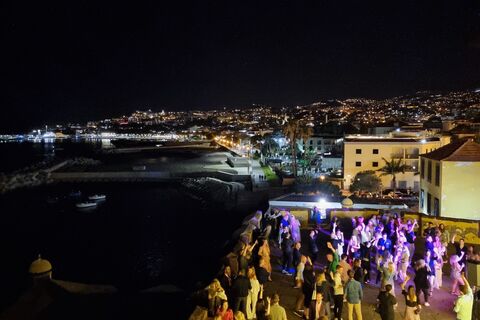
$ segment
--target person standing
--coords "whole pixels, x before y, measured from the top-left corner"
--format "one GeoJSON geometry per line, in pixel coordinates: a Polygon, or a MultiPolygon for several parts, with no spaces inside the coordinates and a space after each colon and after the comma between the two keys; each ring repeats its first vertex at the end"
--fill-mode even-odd
{"type": "Polygon", "coordinates": [[[267,272],[271,274],[272,270],[270,259],[271,250],[267,238],[260,240],[260,245],[258,252],[259,261],[261,257],[262,259],[263,257],[263,263],[267,272]]]}
{"type": "MultiPolygon", "coordinates": [[[[396,273],[395,267],[395,263],[392,261],[388,261],[388,263],[384,263],[382,268],[380,270],[381,274],[382,272],[381,283],[381,288],[384,289],[387,284],[390,284],[393,288],[394,286],[394,276],[396,273]]],[[[393,295],[394,291],[392,291],[393,295]]]]}
{"type": "Polygon", "coordinates": [[[319,250],[317,244],[318,230],[312,229],[309,234],[309,247],[311,256],[311,260],[313,264],[316,262],[318,255],[319,250]]]}
{"type": "Polygon", "coordinates": [[[459,242],[455,244],[455,240],[458,234],[454,233],[451,242],[455,247],[456,254],[459,258],[459,259],[458,263],[462,265],[462,271],[466,271],[465,270],[467,255],[467,248],[465,244],[464,238],[460,238],[459,242]]]}
{"type": "Polygon", "coordinates": [[[327,272],[329,275],[336,271],[337,265],[338,267],[339,261],[340,259],[338,254],[334,248],[331,242],[327,242],[327,248],[331,250],[331,252],[328,252],[326,255],[327,260],[329,264],[328,267],[327,272]]]}
{"type": "Polygon", "coordinates": [[[231,273],[231,269],[229,265],[225,265],[223,274],[219,277],[220,284],[221,286],[224,290],[231,304],[233,304],[231,297],[232,280],[231,273]]]}
{"type": "Polygon", "coordinates": [[[408,287],[408,291],[405,290],[405,286],[408,281],[411,278],[407,275],[405,279],[401,285],[402,294],[405,298],[405,302],[406,306],[403,320],[420,320],[421,305],[420,304],[417,297],[415,288],[412,284],[408,287]]]}
{"type": "Polygon", "coordinates": [[[343,232],[339,229],[338,225],[334,221],[331,236],[333,246],[339,256],[342,256],[343,252],[344,242],[345,242],[343,232]]]}
{"type": "Polygon", "coordinates": [[[319,320],[323,318],[321,317],[327,317],[328,320],[329,318],[326,314],[326,306],[323,301],[325,300],[321,291],[317,291],[314,298],[311,302],[309,310],[309,315],[307,319],[312,320],[319,320]]]}
{"type": "Polygon", "coordinates": [[[247,299],[249,292],[252,288],[249,279],[245,276],[245,272],[242,270],[240,270],[238,275],[233,284],[232,289],[232,294],[234,298],[234,304],[233,311],[236,312],[240,310],[244,314],[246,314],[247,299]]]}
{"type": "Polygon", "coordinates": [[[283,254],[283,268],[282,273],[283,273],[287,275],[291,275],[291,270],[293,262],[293,249],[294,243],[291,237],[290,233],[284,233],[284,238],[281,245],[283,254]]]}
{"type": "MultiPolygon", "coordinates": [[[[330,320],[331,316],[331,307],[330,309],[332,299],[332,295],[333,289],[329,281],[327,281],[325,271],[323,271],[316,275],[315,292],[320,292],[322,293],[323,301],[323,306],[325,306],[321,309],[324,310],[326,314],[320,314],[327,316],[330,320]]],[[[315,299],[315,295],[312,295],[312,299],[315,299]]]]}
{"type": "MultiPolygon", "coordinates": [[[[451,294],[455,295],[459,295],[460,294],[458,290],[459,284],[463,283],[462,282],[461,274],[464,267],[464,265],[458,262],[463,258],[456,255],[452,255],[451,257],[450,255],[451,273],[451,277],[453,281],[452,287],[451,294]]],[[[462,256],[464,255],[463,251],[462,253],[461,252],[462,256]]]]}
{"type": "Polygon", "coordinates": [[[347,261],[348,257],[346,253],[344,253],[343,255],[342,253],[341,259],[339,263],[342,267],[342,279],[343,283],[346,283],[348,280],[348,271],[352,268],[348,262],[347,261]]]}
{"type": "Polygon", "coordinates": [[[416,260],[415,269],[415,276],[414,280],[416,291],[416,295],[418,300],[419,300],[419,296],[421,292],[423,292],[425,303],[424,305],[428,307],[430,305],[428,301],[430,288],[428,277],[430,273],[427,266],[425,262],[425,260],[421,259],[417,261],[416,260]]]}
{"type": "Polygon", "coordinates": [[[308,314],[308,310],[309,310],[313,295],[315,286],[315,276],[312,264],[306,264],[304,270],[303,275],[303,279],[302,290],[304,301],[304,313],[306,317],[308,314]]]}
{"type": "Polygon", "coordinates": [[[343,269],[342,265],[338,265],[335,274],[333,275],[333,279],[334,287],[333,285],[334,293],[334,317],[339,320],[341,319],[343,307],[343,301],[344,291],[342,279],[343,269]]]}
{"type": "Polygon", "coordinates": [[[410,255],[410,251],[406,245],[408,244],[404,243],[399,249],[399,264],[398,275],[400,279],[402,282],[406,279],[407,275],[408,265],[409,267],[410,255]]]}
{"type": "Polygon", "coordinates": [[[395,318],[394,311],[394,307],[397,303],[395,296],[391,294],[392,289],[393,289],[391,285],[387,284],[385,287],[385,291],[380,291],[380,292],[377,298],[378,302],[378,309],[380,316],[382,320],[394,320],[395,318]]]}
{"type": "Polygon", "coordinates": [[[355,312],[357,320],[362,320],[361,301],[363,298],[363,292],[362,287],[360,283],[354,279],[354,271],[350,270],[348,273],[349,279],[345,287],[345,297],[347,301],[348,316],[348,320],[353,320],[353,312],[355,312]]]}
{"type": "Polygon", "coordinates": [[[454,310],[457,314],[456,319],[459,320],[472,320],[472,313],[474,298],[472,290],[467,279],[466,278],[463,272],[461,276],[464,284],[460,286],[460,295],[457,299],[455,303],[454,310]]]}
{"type": "Polygon", "coordinates": [[[283,307],[279,305],[280,298],[278,294],[274,294],[272,300],[272,304],[270,308],[270,319],[273,320],[287,320],[286,312],[284,308],[283,307]]]}
{"type": "Polygon", "coordinates": [[[253,266],[249,268],[248,273],[248,277],[250,282],[251,288],[247,297],[247,301],[246,314],[247,319],[253,319],[255,316],[256,310],[256,306],[260,290],[260,284],[256,276],[255,270],[253,266]]]}

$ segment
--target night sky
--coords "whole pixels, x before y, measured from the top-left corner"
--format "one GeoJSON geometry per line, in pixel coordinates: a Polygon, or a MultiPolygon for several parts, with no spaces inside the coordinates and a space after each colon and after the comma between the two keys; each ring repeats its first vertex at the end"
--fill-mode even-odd
{"type": "Polygon", "coordinates": [[[412,93],[419,90],[450,90],[480,87],[480,6],[478,1],[463,0],[413,1],[315,1],[316,5],[308,5],[303,1],[248,2],[244,1],[195,1],[197,3],[153,1],[148,4],[92,1],[31,1],[2,1],[0,16],[2,29],[0,52],[2,88],[0,98],[3,115],[0,119],[0,131],[18,131],[47,123],[100,119],[150,107],[154,110],[204,109],[221,106],[242,106],[258,103],[278,106],[304,104],[330,97],[384,97],[412,93]]]}

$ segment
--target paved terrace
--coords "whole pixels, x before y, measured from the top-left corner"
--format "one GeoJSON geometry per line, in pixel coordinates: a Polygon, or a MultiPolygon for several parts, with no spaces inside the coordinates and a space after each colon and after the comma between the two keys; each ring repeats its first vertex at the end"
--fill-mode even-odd
{"type": "MultiPolygon", "coordinates": [[[[282,274],[280,265],[282,256],[281,251],[271,241],[272,260],[271,258],[273,268],[272,277],[273,282],[270,282],[265,285],[265,294],[270,295],[276,292],[280,294],[281,299],[280,304],[286,308],[288,319],[301,319],[293,313],[297,296],[300,289],[293,289],[294,283],[292,276],[287,276],[282,274]]],[[[447,266],[445,266],[443,276],[443,287],[438,290],[434,289],[433,294],[429,299],[430,307],[422,306],[421,320],[435,320],[456,319],[455,314],[453,311],[453,305],[456,298],[450,292],[452,283],[449,276],[449,272],[446,272],[447,266]]],[[[380,318],[379,314],[374,311],[374,306],[376,303],[376,298],[379,292],[379,287],[374,285],[366,285],[364,288],[364,298],[362,302],[362,309],[363,319],[371,320],[380,318]]],[[[325,231],[324,233],[319,235],[319,243],[324,244],[320,248],[319,260],[315,265],[316,270],[326,264],[325,254],[326,252],[326,242],[329,238],[329,233],[325,231]]],[[[395,293],[398,303],[395,314],[395,319],[403,319],[403,313],[405,309],[405,301],[401,293],[400,285],[395,285],[395,293]]],[[[344,305],[342,319],[348,319],[346,305],[344,305]]],[[[306,249],[306,234],[302,234],[303,243],[305,244],[302,250],[306,249]]],[[[416,248],[423,248],[423,243],[421,239],[416,248]]],[[[375,280],[375,272],[372,272],[371,280],[375,280]]],[[[412,279],[414,274],[411,269],[409,273],[412,279]]],[[[423,304],[424,301],[422,293],[420,300],[423,304]]],[[[412,280],[407,285],[411,284],[412,280]]]]}

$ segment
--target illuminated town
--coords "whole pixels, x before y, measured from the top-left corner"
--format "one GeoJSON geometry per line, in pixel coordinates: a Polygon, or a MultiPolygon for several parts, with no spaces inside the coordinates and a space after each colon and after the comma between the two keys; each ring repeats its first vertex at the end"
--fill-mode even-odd
{"type": "Polygon", "coordinates": [[[235,2],[216,1],[176,2],[18,2],[7,0],[2,9],[2,28],[0,116],[0,203],[3,282],[0,288],[0,320],[89,319],[242,320],[446,320],[480,320],[480,207],[476,200],[480,193],[480,8],[476,1],[402,2],[315,1],[235,2]]]}

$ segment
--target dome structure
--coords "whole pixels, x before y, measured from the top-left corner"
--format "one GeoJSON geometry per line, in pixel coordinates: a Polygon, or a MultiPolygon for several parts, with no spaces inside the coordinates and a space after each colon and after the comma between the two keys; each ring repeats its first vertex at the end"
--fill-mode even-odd
{"type": "Polygon", "coordinates": [[[40,255],[39,255],[37,259],[31,263],[31,264],[29,268],[29,273],[33,276],[43,276],[48,274],[52,271],[52,267],[51,263],[47,260],[46,259],[42,259],[40,255]]]}
{"type": "Polygon", "coordinates": [[[343,199],[341,203],[343,209],[344,208],[352,208],[354,203],[353,202],[349,197],[347,197],[343,199]]]}

